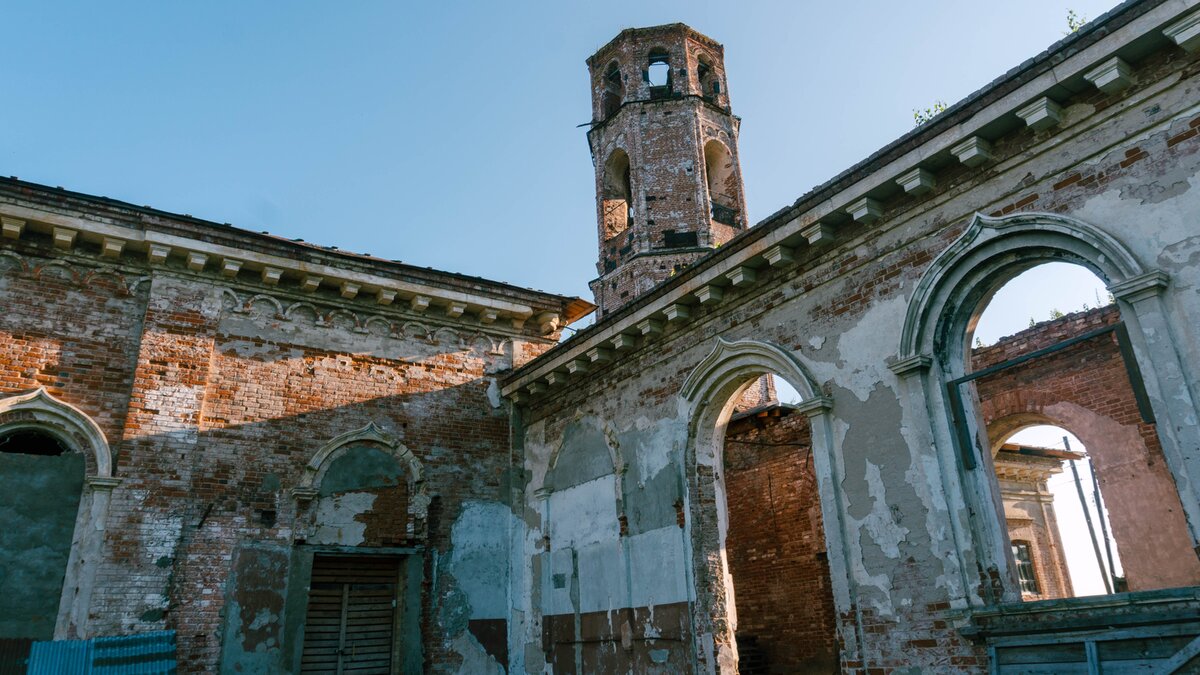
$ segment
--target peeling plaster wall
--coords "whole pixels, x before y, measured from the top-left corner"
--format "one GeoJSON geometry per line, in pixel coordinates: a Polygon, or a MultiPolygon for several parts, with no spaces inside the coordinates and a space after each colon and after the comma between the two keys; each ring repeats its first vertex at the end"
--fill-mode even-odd
{"type": "MultiPolygon", "coordinates": [[[[725,300],[711,307],[692,305],[692,319],[673,324],[612,362],[527,405],[523,442],[528,552],[536,559],[530,584],[554,596],[533,601],[525,611],[544,611],[543,622],[575,605],[570,586],[553,589],[553,575],[574,572],[577,561],[555,547],[555,514],[583,509],[618,521],[635,508],[624,490],[597,478],[595,484],[541,501],[534,494],[550,486],[550,468],[577,450],[580,425],[591,428],[590,439],[605,438],[614,459],[615,485],[628,481],[633,467],[670,449],[668,471],[678,482],[645,496],[654,513],[663,514],[677,494],[681,499],[682,537],[689,550],[677,572],[697,603],[686,640],[696,645],[696,667],[706,671],[732,658],[720,638],[724,617],[720,590],[711,582],[720,564],[715,534],[697,530],[697,515],[716,510],[703,466],[688,453],[690,410],[678,397],[684,377],[711,351],[716,339],[768,341],[790,351],[809,369],[832,402],[832,448],[822,486],[837,489],[823,518],[844,528],[845,550],[837,551],[849,596],[837,605],[843,668],[987,669],[984,652],[958,632],[964,609],[991,595],[1008,571],[983,568],[973,508],[965,497],[954,455],[937,450],[948,431],[931,429],[924,397],[890,371],[913,290],[932,260],[956,239],[976,212],[998,216],[1023,211],[1062,213],[1086,221],[1126,244],[1145,267],[1160,267],[1171,276],[1162,321],[1182,348],[1183,372],[1164,374],[1196,391],[1200,344],[1192,329],[1200,320],[1197,218],[1199,212],[1200,110],[1196,108],[1195,57],[1170,47],[1139,63],[1137,88],[1114,96],[1091,90],[1064,103],[1063,124],[1047,131],[1015,130],[993,143],[998,161],[979,170],[955,164],[939,168],[937,191],[926,197],[888,197],[876,224],[840,222],[832,246],[800,248],[795,266],[758,272],[765,277],[745,290],[725,287],[725,300]],[[650,443],[648,429],[665,433],[650,443]],[[591,502],[611,498],[611,507],[591,502]]],[[[533,620],[525,634],[525,669],[532,672],[538,634],[533,620]]],[[[632,565],[629,575],[662,574],[669,566],[658,556],[647,565],[632,565]]],[[[556,664],[568,659],[543,643],[545,657],[556,664]]],[[[1196,425],[1194,410],[1178,418],[1183,425],[1196,425]]],[[[611,541],[611,519],[601,531],[611,541]]]]}

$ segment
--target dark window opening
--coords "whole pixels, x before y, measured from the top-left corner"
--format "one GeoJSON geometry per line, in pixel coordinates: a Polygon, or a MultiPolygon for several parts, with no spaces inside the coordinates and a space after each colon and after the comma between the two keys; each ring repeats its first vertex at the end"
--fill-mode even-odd
{"type": "Polygon", "coordinates": [[[0,452],[46,456],[59,456],[67,453],[71,450],[55,437],[38,430],[18,430],[0,437],[0,452]]]}
{"type": "Polygon", "coordinates": [[[711,103],[716,104],[721,90],[719,77],[707,56],[702,55],[697,58],[697,83],[702,98],[711,103]]]}
{"type": "Polygon", "coordinates": [[[1023,541],[1012,541],[1012,552],[1016,563],[1021,592],[1036,595],[1040,593],[1029,544],[1023,541]]]}
{"type": "Polygon", "coordinates": [[[602,99],[602,106],[604,118],[610,117],[618,112],[624,100],[624,88],[623,79],[618,64],[614,62],[608,66],[604,76],[604,93],[602,99]]]}
{"type": "Polygon", "coordinates": [[[665,231],[663,234],[663,244],[665,248],[675,248],[694,247],[698,246],[697,232],[683,232],[665,231]]]}

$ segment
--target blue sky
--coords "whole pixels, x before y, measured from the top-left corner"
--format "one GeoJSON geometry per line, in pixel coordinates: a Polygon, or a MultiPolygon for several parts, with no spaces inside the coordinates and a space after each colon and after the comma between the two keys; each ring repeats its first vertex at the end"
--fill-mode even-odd
{"type": "MultiPolygon", "coordinates": [[[[756,222],[913,127],[912,110],[967,95],[1064,36],[1068,8],[1093,19],[1114,4],[1105,0],[790,2],[645,1],[575,2],[121,2],[6,2],[5,60],[0,69],[0,173],[415,264],[477,275],[586,298],[596,256],[592,167],[581,125],[591,118],[585,58],[625,27],[683,21],[723,43],[733,111],[743,118],[740,150],[751,222],[756,222]]],[[[977,332],[986,343],[1026,327],[1029,318],[1046,319],[1052,309],[1076,310],[1102,292],[1087,272],[1046,268],[1000,292],[977,332]]]]}
{"type": "Polygon", "coordinates": [[[591,117],[585,58],[624,27],[683,20],[725,44],[732,106],[744,120],[740,146],[752,222],[761,219],[912,127],[912,110],[940,98],[952,103],[1063,36],[1067,7],[1093,18],[1113,4],[1094,0],[981,2],[614,2],[599,3],[195,2],[6,2],[5,64],[0,70],[0,173],[376,255],[586,297],[595,259],[592,167],[581,125],[591,117]]]}

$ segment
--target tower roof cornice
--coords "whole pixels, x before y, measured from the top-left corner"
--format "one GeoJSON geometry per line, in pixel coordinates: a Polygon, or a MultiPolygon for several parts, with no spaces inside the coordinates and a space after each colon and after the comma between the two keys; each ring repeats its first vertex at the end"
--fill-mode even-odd
{"type": "Polygon", "coordinates": [[[715,40],[705,35],[683,23],[673,23],[647,27],[625,29],[586,59],[586,63],[591,67],[599,60],[603,60],[621,43],[633,40],[644,40],[648,38],[673,34],[678,34],[685,38],[690,39],[723,54],[723,45],[715,40]]]}

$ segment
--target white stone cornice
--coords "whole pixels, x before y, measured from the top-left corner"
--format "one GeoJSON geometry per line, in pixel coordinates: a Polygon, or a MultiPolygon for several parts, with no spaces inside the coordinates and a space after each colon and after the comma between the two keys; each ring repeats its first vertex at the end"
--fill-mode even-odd
{"type": "Polygon", "coordinates": [[[423,312],[430,306],[431,298],[424,295],[416,295],[410,299],[410,308],[414,311],[419,312],[423,312]]]}
{"type": "Polygon", "coordinates": [[[801,232],[810,245],[817,245],[829,243],[833,241],[835,237],[835,226],[830,223],[818,221],[803,228],[801,232]]]}
{"type": "Polygon", "coordinates": [[[116,488],[123,482],[123,478],[111,476],[100,476],[92,475],[86,477],[85,481],[93,490],[110,491],[116,488]]]}
{"type": "Polygon", "coordinates": [[[724,275],[734,287],[739,287],[748,286],[754,283],[757,278],[757,274],[754,269],[746,266],[739,266],[724,275]]]}
{"type": "Polygon", "coordinates": [[[833,400],[826,396],[818,396],[801,401],[795,406],[798,411],[811,418],[812,417],[830,412],[833,406],[833,400]]]}
{"type": "Polygon", "coordinates": [[[922,355],[917,355],[901,359],[889,364],[888,368],[898,376],[902,377],[906,377],[913,374],[917,374],[928,370],[932,362],[930,357],[922,355]]]}
{"type": "Polygon", "coordinates": [[[261,272],[261,278],[263,283],[274,286],[278,284],[282,277],[284,270],[280,268],[272,267],[264,267],[261,272]]]}
{"type": "Polygon", "coordinates": [[[763,253],[764,259],[773,267],[778,267],[790,264],[795,261],[793,251],[790,247],[779,245],[768,247],[763,253]]]}
{"type": "Polygon", "coordinates": [[[102,241],[101,254],[103,257],[117,259],[122,255],[125,245],[125,241],[123,240],[110,237],[104,237],[102,241]]]}
{"type": "Polygon", "coordinates": [[[376,295],[376,303],[382,305],[391,305],[394,301],[397,294],[395,290],[382,288],[377,290],[376,295]]]}
{"type": "Polygon", "coordinates": [[[323,277],[314,275],[305,275],[301,282],[300,289],[304,292],[311,293],[317,291],[323,281],[323,277]]]}
{"type": "Polygon", "coordinates": [[[1194,52],[1200,49],[1200,10],[1196,10],[1182,19],[1171,24],[1163,29],[1163,34],[1188,52],[1194,52]]]}
{"type": "Polygon", "coordinates": [[[25,221],[20,219],[4,216],[0,216],[0,229],[4,238],[15,239],[19,239],[25,227],[25,221]]]}
{"type": "Polygon", "coordinates": [[[611,338],[609,342],[613,349],[619,352],[631,349],[636,346],[636,339],[634,336],[622,333],[619,333],[611,338]]]}
{"type": "Polygon", "coordinates": [[[650,336],[662,333],[663,329],[663,325],[661,321],[653,318],[647,318],[637,324],[637,329],[640,334],[644,336],[650,336]]]}
{"type": "Polygon", "coordinates": [[[1132,67],[1119,57],[1114,56],[1085,74],[1083,77],[1099,89],[1109,94],[1120,92],[1133,84],[1132,67]]]}
{"type": "Polygon", "coordinates": [[[1143,274],[1112,285],[1107,288],[1115,298],[1132,303],[1160,295],[1169,286],[1169,276],[1161,270],[1152,270],[1143,274]]]}
{"type": "Polygon", "coordinates": [[[882,213],[882,207],[878,201],[869,197],[863,197],[847,205],[846,209],[850,216],[856,221],[865,224],[869,224],[879,219],[882,213]]]}
{"type": "Polygon", "coordinates": [[[909,194],[916,196],[931,192],[936,185],[935,175],[930,171],[924,168],[918,166],[896,177],[896,183],[909,194]]]}
{"type": "Polygon", "coordinates": [[[358,294],[361,289],[361,285],[347,281],[343,281],[340,287],[340,296],[345,299],[350,300],[354,299],[358,294]]]}
{"type": "Polygon", "coordinates": [[[718,286],[712,285],[706,285],[696,291],[696,296],[702,305],[717,304],[723,299],[724,293],[723,289],[718,286]]]}
{"type": "Polygon", "coordinates": [[[164,264],[169,256],[180,255],[195,272],[199,256],[220,262],[218,273],[234,279],[243,270],[254,272],[267,284],[273,285],[292,278],[298,287],[308,290],[305,279],[318,279],[342,290],[354,285],[376,300],[401,297],[418,311],[433,304],[449,308],[460,306],[478,316],[492,316],[508,320],[519,330],[525,321],[536,313],[531,305],[467,290],[458,290],[306,261],[296,256],[270,254],[153,230],[147,230],[50,212],[13,204],[3,204],[0,219],[4,238],[17,239],[32,230],[51,235],[59,248],[69,248],[79,240],[101,242],[101,254],[114,259],[130,249],[144,253],[152,264],[164,264]]]}
{"type": "Polygon", "coordinates": [[[1061,121],[1061,107],[1054,101],[1044,95],[1019,108],[1015,112],[1032,130],[1039,131],[1056,126],[1061,121]]]}
{"type": "Polygon", "coordinates": [[[987,140],[977,136],[970,136],[950,148],[950,152],[961,163],[969,167],[977,167],[991,160],[993,156],[991,145],[987,140]]]}
{"type": "Polygon", "coordinates": [[[186,264],[189,269],[196,272],[203,271],[207,263],[208,258],[207,254],[196,252],[189,252],[187,256],[187,262],[186,264]]]}
{"type": "Polygon", "coordinates": [[[567,363],[567,371],[569,375],[583,374],[588,372],[590,368],[589,362],[584,359],[576,359],[567,363]]]}
{"type": "Polygon", "coordinates": [[[53,238],[54,246],[59,249],[68,250],[73,248],[78,232],[78,231],[70,228],[60,227],[53,227],[53,238]]]}

